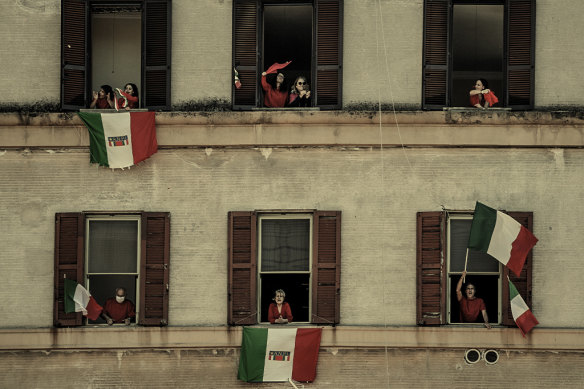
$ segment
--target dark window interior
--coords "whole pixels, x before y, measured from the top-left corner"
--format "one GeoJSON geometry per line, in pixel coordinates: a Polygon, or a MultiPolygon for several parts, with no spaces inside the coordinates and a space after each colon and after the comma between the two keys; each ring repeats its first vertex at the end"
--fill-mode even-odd
{"type": "MultiPolygon", "coordinates": [[[[137,303],[136,296],[136,283],[137,277],[134,275],[94,275],[88,276],[90,292],[99,305],[104,306],[107,299],[115,296],[115,291],[117,287],[124,287],[126,290],[126,298],[135,304],[137,303]]],[[[96,321],[88,320],[89,324],[105,324],[105,322],[100,316],[96,321]]]]}
{"type": "MultiPolygon", "coordinates": [[[[476,289],[476,297],[479,297],[483,299],[485,304],[490,323],[493,324],[498,322],[498,303],[499,299],[498,284],[498,276],[488,275],[468,275],[467,273],[466,282],[462,288],[463,297],[465,294],[465,284],[472,283],[476,289]]],[[[460,275],[450,275],[451,289],[450,293],[451,297],[451,310],[450,323],[460,323],[460,310],[456,292],[456,286],[460,278],[460,275]]],[[[477,323],[483,323],[483,318],[481,313],[477,319],[477,323]]]]}
{"type": "Polygon", "coordinates": [[[101,85],[106,84],[114,88],[124,88],[126,83],[135,83],[139,92],[142,90],[141,79],[142,38],[141,9],[140,5],[111,5],[95,4],[91,10],[91,90],[98,92],[101,85]]]}
{"type": "Polygon", "coordinates": [[[470,105],[469,98],[469,91],[473,89],[475,81],[480,78],[487,79],[490,88],[500,100],[496,107],[502,107],[504,82],[503,68],[504,60],[503,56],[504,50],[504,5],[482,5],[454,4],[453,9],[452,36],[452,82],[451,105],[457,107],[465,107],[470,105]]]}
{"type": "MultiPolygon", "coordinates": [[[[311,71],[312,57],[312,20],[313,8],[311,4],[298,4],[294,5],[264,5],[263,36],[263,59],[262,72],[274,63],[281,63],[291,60],[291,64],[282,70],[285,77],[286,89],[289,89],[297,76],[305,76],[310,86],[312,75],[311,71]]],[[[268,82],[274,76],[268,76],[268,82]]]]}
{"type": "Polygon", "coordinates": [[[263,274],[261,277],[261,297],[260,302],[261,322],[268,322],[268,309],[276,290],[280,289],[284,290],[286,294],[285,301],[289,303],[292,313],[294,322],[309,322],[309,288],[310,274],[263,274]]]}

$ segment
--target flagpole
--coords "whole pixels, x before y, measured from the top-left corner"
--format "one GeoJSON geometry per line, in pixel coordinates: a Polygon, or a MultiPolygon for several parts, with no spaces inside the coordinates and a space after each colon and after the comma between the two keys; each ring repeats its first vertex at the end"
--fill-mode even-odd
{"type": "MultiPolygon", "coordinates": [[[[469,252],[469,248],[467,247],[466,253],[465,260],[464,272],[466,273],[467,268],[468,256],[469,252]]],[[[463,282],[465,282],[465,277],[463,277],[463,282]]]]}

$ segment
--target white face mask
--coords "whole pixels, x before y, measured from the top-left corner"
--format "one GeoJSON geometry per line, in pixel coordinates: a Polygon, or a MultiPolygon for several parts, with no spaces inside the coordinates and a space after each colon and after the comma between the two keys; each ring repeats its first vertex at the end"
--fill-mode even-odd
{"type": "Polygon", "coordinates": [[[124,302],[125,298],[125,297],[116,296],[116,300],[119,304],[120,303],[124,302]]]}

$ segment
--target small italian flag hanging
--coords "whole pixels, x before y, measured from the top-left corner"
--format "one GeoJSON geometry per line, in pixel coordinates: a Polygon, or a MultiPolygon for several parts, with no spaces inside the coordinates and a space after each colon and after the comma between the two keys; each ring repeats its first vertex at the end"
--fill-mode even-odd
{"type": "Polygon", "coordinates": [[[249,382],[283,382],[291,379],[304,382],[312,382],[315,378],[322,328],[308,328],[304,329],[294,328],[251,328],[243,327],[242,342],[238,375],[238,379],[249,382]]]}
{"type": "Polygon", "coordinates": [[[530,231],[508,215],[487,206],[477,201],[474,214],[469,237],[468,247],[490,255],[502,263],[519,276],[525,262],[527,255],[538,240],[530,231]]]}
{"type": "Polygon", "coordinates": [[[65,311],[66,313],[81,312],[85,316],[92,320],[97,320],[103,309],[95,300],[85,288],[75,281],[69,279],[65,279],[64,290],[64,298],[65,311]]]}
{"type": "Polygon", "coordinates": [[[92,113],[80,112],[79,115],[88,129],[90,137],[90,162],[112,168],[126,168],[141,162],[157,152],[157,144],[155,124],[155,112],[92,113]]]}
{"type": "Polygon", "coordinates": [[[509,288],[511,309],[513,318],[519,328],[521,332],[524,337],[531,329],[539,323],[517,290],[513,283],[509,279],[509,288]]]}

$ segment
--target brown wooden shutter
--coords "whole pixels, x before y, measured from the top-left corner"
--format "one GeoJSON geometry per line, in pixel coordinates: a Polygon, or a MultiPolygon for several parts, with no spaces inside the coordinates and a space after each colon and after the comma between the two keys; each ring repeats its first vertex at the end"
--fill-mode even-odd
{"type": "Polygon", "coordinates": [[[445,216],[443,212],[418,212],[417,217],[417,234],[416,242],[417,254],[416,271],[417,301],[416,320],[418,325],[437,325],[444,324],[446,315],[445,309],[446,305],[444,256],[445,240],[445,216]]]}
{"type": "Polygon", "coordinates": [[[316,42],[316,90],[315,99],[316,105],[322,109],[340,109],[342,97],[342,36],[343,14],[343,0],[315,0],[316,42]]]}
{"type": "Polygon", "coordinates": [[[341,265],[341,211],[315,211],[313,219],[313,253],[312,276],[312,311],[311,324],[338,324],[340,320],[340,287],[341,265]]]}
{"type": "Polygon", "coordinates": [[[157,326],[168,325],[169,268],[170,252],[170,214],[161,212],[157,213],[151,212],[143,212],[141,219],[141,243],[140,276],[139,324],[157,326]]]}
{"type": "MultiPolygon", "coordinates": [[[[532,249],[528,254],[520,276],[518,277],[506,267],[504,267],[502,285],[502,325],[516,326],[511,311],[509,293],[508,276],[530,309],[532,305],[532,249]]],[[[533,231],[533,212],[509,212],[508,214],[530,231],[533,231]]]]}
{"type": "Polygon", "coordinates": [[[257,323],[257,291],[256,287],[257,271],[257,241],[256,237],[257,225],[257,217],[255,212],[229,212],[228,217],[228,318],[228,325],[248,325],[257,323]]]}
{"type": "Polygon", "coordinates": [[[84,285],[84,245],[85,219],[83,213],[57,213],[55,216],[55,235],[54,258],[54,326],[79,326],[83,324],[83,318],[81,312],[75,313],[65,313],[64,306],[64,281],[65,277],[84,285]]]}
{"type": "Polygon", "coordinates": [[[257,106],[258,66],[258,55],[259,4],[257,0],[234,0],[232,26],[233,24],[233,67],[237,69],[241,85],[240,89],[235,88],[232,76],[232,89],[233,109],[250,109],[257,106]]]}
{"type": "Polygon", "coordinates": [[[449,0],[425,0],[424,21],[423,62],[423,78],[422,105],[424,109],[441,109],[449,104],[449,96],[448,92],[449,86],[449,18],[451,5],[449,0]]]}
{"type": "Polygon", "coordinates": [[[87,106],[88,93],[87,86],[88,71],[87,56],[87,43],[89,12],[89,8],[87,2],[83,0],[63,0],[61,3],[61,108],[64,110],[78,110],[87,106]]]}
{"type": "Polygon", "coordinates": [[[534,73],[535,43],[535,0],[508,0],[507,9],[507,40],[508,44],[507,51],[507,98],[506,105],[514,109],[533,109],[534,103],[534,73]]]}
{"type": "Polygon", "coordinates": [[[142,95],[141,106],[153,110],[170,110],[171,82],[171,2],[170,0],[145,0],[144,5],[142,19],[143,37],[143,68],[142,95]]]}

